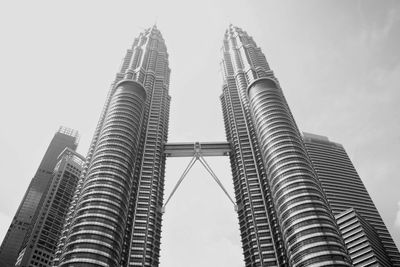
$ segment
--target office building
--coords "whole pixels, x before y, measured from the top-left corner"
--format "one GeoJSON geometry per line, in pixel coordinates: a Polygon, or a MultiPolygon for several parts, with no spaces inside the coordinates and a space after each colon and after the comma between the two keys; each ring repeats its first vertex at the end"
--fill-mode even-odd
{"type": "Polygon", "coordinates": [[[112,85],[91,144],[81,179],[78,186],[56,256],[54,264],[61,266],[86,266],[92,264],[103,266],[158,266],[161,232],[161,222],[165,166],[165,157],[163,153],[163,147],[167,140],[170,96],[168,95],[170,70],[168,66],[168,56],[164,40],[159,30],[154,25],[140,34],[134,41],[132,48],[128,50],[123,60],[123,64],[112,85]]]}
{"type": "Polygon", "coordinates": [[[334,218],[329,208],[307,154],[299,131],[278,82],[270,68],[261,50],[247,33],[239,28],[231,25],[225,34],[222,51],[223,93],[221,97],[227,138],[232,147],[231,162],[236,197],[239,210],[239,221],[246,266],[350,266],[349,261],[334,218]]]}
{"type": "Polygon", "coordinates": [[[352,261],[353,266],[393,266],[385,251],[382,243],[378,235],[373,227],[361,216],[357,212],[357,211],[351,208],[335,216],[350,256],[352,261]]]}
{"type": "Polygon", "coordinates": [[[341,229],[347,248],[355,266],[376,266],[375,264],[380,264],[379,266],[400,266],[400,254],[383,221],[379,213],[345,150],[341,144],[329,141],[328,137],[307,133],[303,133],[303,139],[306,147],[326,196],[341,229]],[[353,234],[359,233],[359,238],[354,242],[355,236],[348,233],[350,221],[357,226],[358,230],[354,229],[353,234]],[[392,265],[385,264],[387,256],[390,260],[392,265]],[[371,244],[371,250],[365,248],[367,242],[371,244]],[[366,265],[364,261],[360,260],[360,255],[363,255],[362,259],[370,262],[366,265]],[[376,256],[368,256],[368,253],[374,253],[376,256]],[[376,263],[372,260],[369,261],[373,257],[376,257],[376,263]],[[365,237],[361,236],[361,232],[365,232],[365,237]],[[365,238],[369,240],[362,240],[365,238]]]}
{"type": "MultiPolygon", "coordinates": [[[[170,97],[168,93],[169,77],[168,56],[164,40],[159,30],[154,26],[142,32],[125,55],[122,66],[111,86],[75,191],[53,262],[53,266],[158,266],[160,246],[165,164],[166,156],[192,156],[192,163],[199,159],[207,167],[202,158],[202,151],[215,155],[229,155],[231,164],[245,266],[352,266],[347,250],[339,228],[326,195],[319,179],[278,81],[271,70],[261,50],[247,33],[239,28],[231,25],[224,35],[222,51],[222,64],[223,82],[221,99],[227,139],[226,143],[167,144],[170,97]]],[[[360,230],[368,232],[371,228],[360,219],[360,230]]]]}
{"type": "Polygon", "coordinates": [[[67,213],[80,176],[84,160],[82,156],[69,148],[65,148],[58,157],[56,166],[53,173],[53,177],[49,188],[40,209],[38,217],[35,223],[31,228],[27,236],[21,249],[15,266],[27,267],[30,266],[37,266],[46,267],[51,265],[58,242],[59,241],[67,213]]]}
{"type": "Polygon", "coordinates": [[[5,267],[14,266],[18,256],[19,251],[23,243],[30,228],[35,224],[38,212],[40,210],[42,203],[52,179],[53,170],[57,163],[57,157],[65,148],[76,149],[78,144],[78,133],[71,129],[61,126],[54,136],[43,158],[35,175],[31,181],[29,186],[7,232],[0,248],[0,266],[5,267]]]}

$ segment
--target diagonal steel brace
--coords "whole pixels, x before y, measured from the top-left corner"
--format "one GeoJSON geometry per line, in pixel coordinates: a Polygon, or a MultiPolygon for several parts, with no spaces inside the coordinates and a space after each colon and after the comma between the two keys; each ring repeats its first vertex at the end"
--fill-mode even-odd
{"type": "Polygon", "coordinates": [[[168,203],[172,197],[175,193],[177,189],[184,179],[196,161],[199,160],[215,181],[220,187],[231,202],[234,205],[235,211],[239,211],[237,206],[218,178],[204,158],[201,153],[201,148],[199,143],[195,143],[195,153],[188,165],[184,171],[181,176],[165,203],[161,209],[162,213],[165,213],[165,208],[168,203]]]}

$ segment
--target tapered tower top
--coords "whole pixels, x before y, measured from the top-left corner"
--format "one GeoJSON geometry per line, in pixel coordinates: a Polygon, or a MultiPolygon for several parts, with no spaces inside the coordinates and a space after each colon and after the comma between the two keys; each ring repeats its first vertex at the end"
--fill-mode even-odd
{"type": "Polygon", "coordinates": [[[222,67],[223,80],[243,72],[247,85],[257,79],[267,77],[272,77],[273,73],[270,68],[266,59],[260,47],[258,47],[252,37],[247,34],[247,32],[236,26],[230,23],[224,35],[222,51],[223,55],[221,67],[222,67]]]}
{"type": "Polygon", "coordinates": [[[164,83],[165,89],[168,90],[170,71],[168,60],[168,55],[166,45],[163,37],[160,31],[155,24],[154,25],[142,31],[135,39],[130,49],[128,49],[123,61],[119,72],[117,75],[118,80],[133,80],[144,86],[144,84],[146,77],[150,73],[158,78],[164,83]]]}

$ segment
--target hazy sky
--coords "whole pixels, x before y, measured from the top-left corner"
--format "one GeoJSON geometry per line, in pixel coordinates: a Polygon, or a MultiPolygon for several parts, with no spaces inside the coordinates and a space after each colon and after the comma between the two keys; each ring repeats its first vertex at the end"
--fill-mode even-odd
{"type": "MultiPolygon", "coordinates": [[[[0,102],[1,185],[0,190],[0,239],[1,241],[53,135],[61,124],[78,130],[82,136],[78,151],[85,155],[109,87],[120,65],[123,55],[139,32],[156,22],[166,41],[170,60],[171,76],[170,93],[172,98],[169,141],[224,141],[225,137],[219,97],[222,83],[219,67],[223,34],[230,23],[241,27],[251,35],[262,49],[281,84],[300,130],[328,136],[332,140],[344,145],[396,242],[400,247],[400,155],[400,1],[287,1],[235,0],[213,1],[0,1],[0,102]]],[[[198,162],[193,168],[167,207],[163,225],[161,267],[200,266],[243,266],[237,217],[230,202],[198,162]]],[[[166,174],[166,196],[169,193],[190,159],[168,159],[166,174]]],[[[233,196],[233,190],[230,168],[227,158],[208,158],[208,162],[233,196]]]]}

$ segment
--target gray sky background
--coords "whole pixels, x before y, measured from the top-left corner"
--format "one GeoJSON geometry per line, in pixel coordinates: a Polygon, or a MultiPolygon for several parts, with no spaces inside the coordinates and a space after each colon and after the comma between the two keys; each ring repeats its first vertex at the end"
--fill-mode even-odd
{"type": "MultiPolygon", "coordinates": [[[[0,190],[0,239],[1,241],[53,135],[61,124],[78,130],[82,136],[78,151],[85,155],[109,87],[127,49],[141,30],[156,23],[165,38],[170,58],[171,77],[170,92],[172,96],[169,141],[214,141],[225,140],[222,115],[219,99],[222,84],[219,66],[223,34],[230,23],[241,27],[251,35],[262,49],[281,84],[300,130],[328,136],[332,140],[344,145],[396,242],[400,247],[400,181],[399,177],[400,157],[400,52],[400,1],[270,1],[207,0],[195,1],[0,1],[0,119],[1,123],[0,148],[1,185],[0,190]]],[[[237,218],[229,201],[200,164],[196,164],[169,204],[164,217],[161,259],[161,267],[192,266],[243,266],[237,218]]],[[[166,174],[166,195],[170,192],[190,159],[168,159],[166,174]]],[[[233,188],[228,158],[211,158],[207,160],[233,196],[233,188]]]]}

